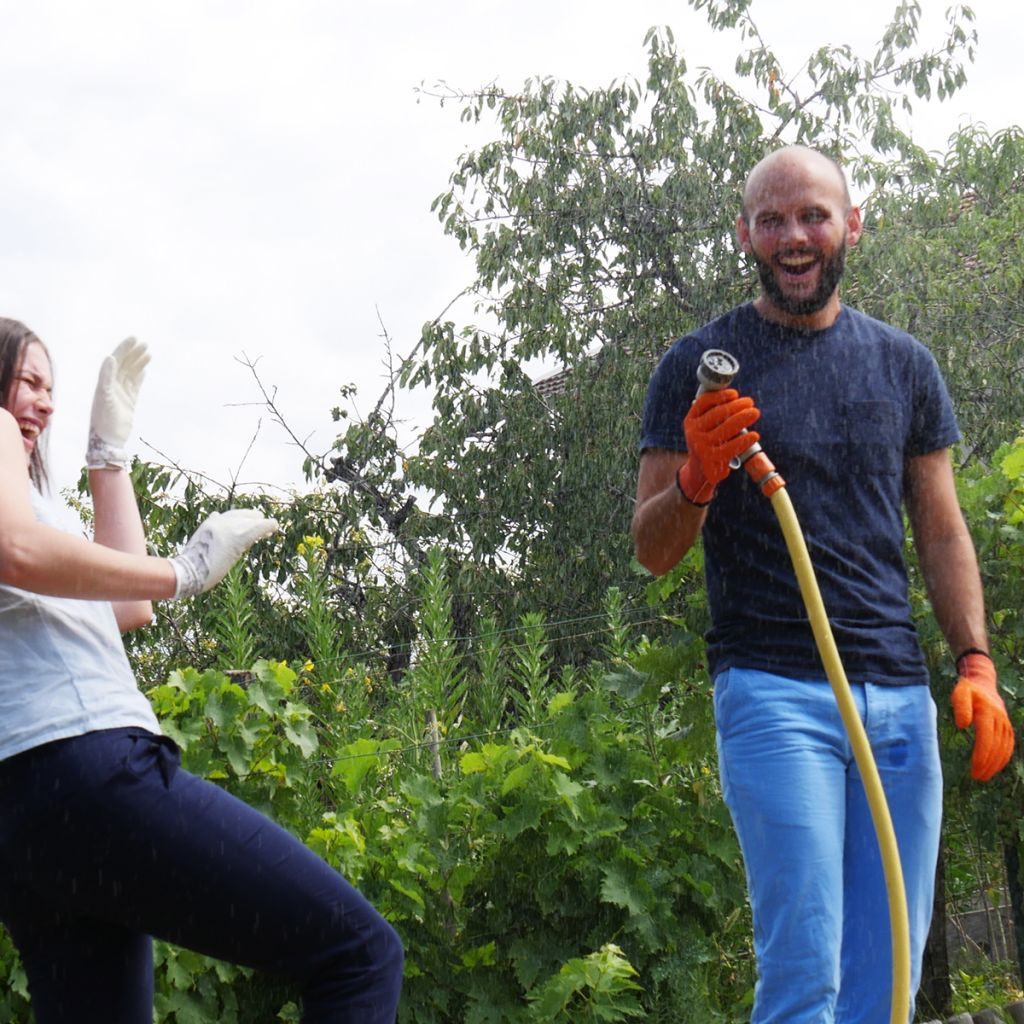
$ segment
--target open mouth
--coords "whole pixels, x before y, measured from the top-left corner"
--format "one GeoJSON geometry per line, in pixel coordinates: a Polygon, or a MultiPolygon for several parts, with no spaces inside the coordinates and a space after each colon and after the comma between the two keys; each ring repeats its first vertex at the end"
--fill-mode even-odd
{"type": "Polygon", "coordinates": [[[808,276],[819,263],[817,255],[799,254],[776,257],[776,264],[786,278],[793,280],[801,280],[808,276]]]}
{"type": "Polygon", "coordinates": [[[36,423],[24,420],[19,422],[19,427],[22,435],[25,440],[34,444],[41,433],[41,427],[36,423]]]}
{"type": "Polygon", "coordinates": [[[821,261],[817,256],[804,253],[779,257],[775,258],[775,268],[779,281],[787,285],[812,285],[816,280],[815,269],[821,265],[821,261]]]}

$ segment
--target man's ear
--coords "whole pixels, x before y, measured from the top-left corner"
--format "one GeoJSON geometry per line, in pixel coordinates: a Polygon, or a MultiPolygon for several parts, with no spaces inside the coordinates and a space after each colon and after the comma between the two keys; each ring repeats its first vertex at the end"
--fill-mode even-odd
{"type": "Polygon", "coordinates": [[[863,225],[860,208],[857,206],[852,206],[846,218],[847,234],[847,244],[850,246],[856,245],[863,232],[863,225]]]}
{"type": "Polygon", "coordinates": [[[736,220],[736,233],[737,239],[742,250],[746,253],[751,253],[752,249],[749,226],[743,214],[739,214],[736,220]]]}

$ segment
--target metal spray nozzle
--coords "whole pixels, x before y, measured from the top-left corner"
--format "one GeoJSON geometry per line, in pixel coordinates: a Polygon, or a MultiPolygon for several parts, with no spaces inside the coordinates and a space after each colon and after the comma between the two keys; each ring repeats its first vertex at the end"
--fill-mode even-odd
{"type": "Polygon", "coordinates": [[[739,369],[738,360],[730,354],[722,350],[710,349],[703,352],[697,371],[699,386],[698,395],[708,391],[722,390],[729,385],[739,369]]]}

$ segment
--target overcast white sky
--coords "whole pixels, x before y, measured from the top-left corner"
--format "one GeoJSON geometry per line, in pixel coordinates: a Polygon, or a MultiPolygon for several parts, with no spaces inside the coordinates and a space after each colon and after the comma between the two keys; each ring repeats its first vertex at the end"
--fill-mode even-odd
{"type": "MultiPolygon", "coordinates": [[[[736,56],[736,36],[713,33],[684,0],[549,0],[352,3],[341,0],[89,0],[0,0],[0,148],[0,313],[22,319],[48,342],[57,363],[57,411],[51,442],[54,484],[66,487],[77,477],[98,361],[128,333],[146,341],[154,351],[137,421],[140,454],[155,459],[154,451],[227,484],[263,418],[262,428],[239,478],[282,486],[301,484],[301,457],[259,406],[259,390],[238,357],[252,356],[292,427],[323,451],[335,435],[329,414],[342,384],[356,383],[362,411],[371,408],[386,383],[380,317],[400,356],[412,350],[423,322],[433,318],[471,278],[471,268],[428,210],[463,151],[481,139],[458,121],[457,108],[417,99],[415,86],[440,79],[467,89],[492,82],[514,89],[530,76],[548,75],[592,88],[645,70],[644,34],[651,25],[670,24],[689,64],[727,71],[736,56]]],[[[941,106],[920,107],[914,123],[923,144],[936,149],[962,120],[980,120],[994,130],[1019,122],[1022,6],[1004,0],[975,0],[980,46],[968,90],[941,106]]],[[[861,0],[855,5],[812,5],[794,0],[753,0],[754,19],[790,71],[818,44],[847,42],[867,54],[891,16],[896,0],[861,0]]],[[[924,39],[938,40],[947,3],[925,0],[924,39]]],[[[428,399],[415,395],[397,408],[412,428],[427,417],[428,399]]]]}

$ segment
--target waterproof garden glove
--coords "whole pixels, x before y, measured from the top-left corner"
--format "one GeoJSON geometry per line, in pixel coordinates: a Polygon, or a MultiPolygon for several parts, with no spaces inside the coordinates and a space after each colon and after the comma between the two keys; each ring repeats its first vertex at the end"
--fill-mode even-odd
{"type": "Polygon", "coordinates": [[[279,523],[252,509],[233,509],[222,513],[214,513],[201,524],[179,553],[169,559],[175,571],[177,583],[173,599],[178,599],[207,591],[217,584],[252,544],[276,531],[279,523]]]}
{"type": "Polygon", "coordinates": [[[952,692],[951,698],[956,726],[962,729],[974,724],[975,740],[971,764],[971,776],[978,781],[987,781],[1008,763],[1014,749],[1014,731],[1002,699],[997,690],[995,667],[990,657],[982,651],[964,652],[957,660],[958,681],[952,692]]]}
{"type": "Polygon", "coordinates": [[[687,461],[680,469],[677,476],[677,485],[684,496],[692,505],[703,506],[710,502],[717,484],[723,480],[731,470],[730,461],[743,453],[759,440],[759,433],[746,431],[761,415],[750,397],[741,398],[736,390],[728,388],[723,390],[705,392],[696,399],[685,417],[683,425],[688,451],[687,461]]]}
{"type": "Polygon", "coordinates": [[[150,359],[146,346],[133,338],[128,338],[106,357],[101,365],[92,407],[85,465],[90,469],[113,469],[127,467],[128,457],[125,449],[132,426],[136,402],[146,366],[150,359]]]}

